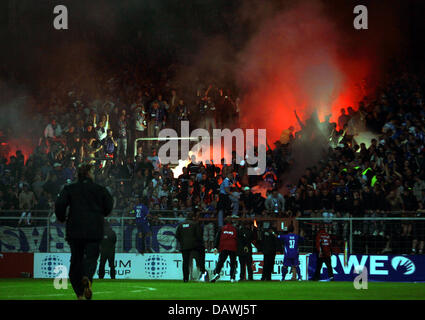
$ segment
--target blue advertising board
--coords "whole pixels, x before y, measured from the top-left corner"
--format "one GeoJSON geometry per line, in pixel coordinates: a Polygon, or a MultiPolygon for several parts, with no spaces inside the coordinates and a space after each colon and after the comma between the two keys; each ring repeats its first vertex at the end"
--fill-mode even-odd
{"type": "MultiPolygon", "coordinates": [[[[48,250],[47,233],[47,226],[18,227],[0,226],[0,252],[70,252],[69,246],[65,239],[65,226],[62,224],[50,224],[49,234],[50,233],[49,245],[51,250],[48,250]]],[[[151,227],[151,236],[149,240],[153,252],[176,252],[178,245],[174,235],[178,224],[165,224],[151,227]]],[[[137,252],[141,247],[141,239],[138,237],[136,225],[125,225],[123,229],[123,234],[121,234],[121,228],[119,224],[111,224],[117,235],[117,239],[123,239],[123,248],[124,252],[137,252]]],[[[122,246],[119,242],[118,247],[122,246]]]]}
{"type": "MultiPolygon", "coordinates": [[[[367,275],[368,281],[412,282],[425,282],[425,255],[349,255],[345,264],[343,253],[337,255],[333,255],[331,260],[335,281],[353,281],[359,274],[363,270],[367,271],[367,275]],[[356,268],[358,272],[356,274],[356,268]]],[[[312,279],[316,269],[317,257],[316,253],[309,256],[308,269],[309,279],[312,279]]],[[[328,272],[324,263],[321,269],[321,279],[324,280],[328,279],[328,272]]]]}

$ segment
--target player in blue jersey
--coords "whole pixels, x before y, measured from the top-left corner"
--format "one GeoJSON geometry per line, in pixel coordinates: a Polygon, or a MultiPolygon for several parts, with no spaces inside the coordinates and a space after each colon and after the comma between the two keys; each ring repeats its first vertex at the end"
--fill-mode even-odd
{"type": "Polygon", "coordinates": [[[291,269],[293,276],[291,280],[296,281],[296,275],[298,275],[298,280],[301,281],[301,277],[299,263],[299,243],[303,243],[304,239],[303,237],[294,233],[294,228],[292,224],[288,228],[288,234],[283,235],[279,235],[279,239],[283,242],[284,248],[284,258],[282,272],[282,281],[284,281],[288,271],[288,267],[291,267],[291,269]]]}
{"type": "Polygon", "coordinates": [[[138,238],[140,239],[141,243],[138,250],[142,254],[146,252],[152,252],[151,247],[151,231],[149,221],[148,219],[150,215],[148,207],[144,204],[142,204],[146,202],[141,200],[143,199],[139,197],[139,204],[136,205],[133,210],[136,218],[136,224],[138,232],[138,238]]]}

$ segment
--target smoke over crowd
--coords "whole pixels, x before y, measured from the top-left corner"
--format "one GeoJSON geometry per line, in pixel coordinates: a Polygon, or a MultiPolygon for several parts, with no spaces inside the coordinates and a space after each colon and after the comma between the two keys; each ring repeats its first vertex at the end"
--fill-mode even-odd
{"type": "MultiPolygon", "coordinates": [[[[238,12],[236,22],[245,27],[245,40],[243,44],[216,38],[205,40],[206,46],[197,55],[196,59],[208,65],[215,78],[233,77],[242,99],[240,107],[244,127],[267,128],[270,141],[276,141],[283,130],[291,126],[299,127],[293,110],[296,110],[301,119],[307,119],[316,110],[322,122],[327,115],[331,115],[331,122],[336,120],[341,109],[350,106],[356,109],[358,102],[373,89],[373,80],[380,76],[381,68],[394,51],[394,47],[398,42],[397,34],[388,32],[383,26],[375,26],[375,31],[348,39],[353,32],[341,29],[341,25],[351,23],[354,15],[350,12],[343,24],[340,16],[336,20],[332,15],[332,6],[326,5],[326,1],[306,0],[292,2],[288,4],[277,3],[273,5],[269,3],[259,5],[252,1],[246,1],[238,12]],[[229,54],[230,46],[234,50],[229,54]],[[385,44],[385,51],[380,47],[385,44]]],[[[387,28],[391,28],[393,21],[388,21],[387,28]]]]}
{"type": "MultiPolygon", "coordinates": [[[[351,106],[355,109],[360,99],[372,89],[370,78],[380,76],[380,68],[391,54],[398,41],[397,27],[391,14],[387,13],[383,18],[386,23],[378,26],[372,20],[381,9],[376,3],[370,6],[371,32],[353,34],[352,26],[353,12],[346,7],[338,17],[334,12],[335,3],[323,0],[276,1],[262,2],[248,0],[231,4],[218,2],[214,7],[211,3],[179,5],[169,3],[128,1],[120,5],[109,3],[101,6],[95,1],[86,7],[80,4],[70,12],[71,30],[69,34],[62,33],[66,39],[58,42],[50,41],[43,50],[34,45],[33,56],[27,54],[25,50],[20,50],[20,58],[28,60],[32,65],[28,70],[37,90],[43,90],[44,84],[51,82],[74,82],[85,85],[85,92],[94,95],[103,93],[96,85],[101,77],[113,77],[116,65],[109,63],[114,55],[124,64],[129,75],[125,81],[140,81],[144,79],[132,79],[130,75],[133,68],[154,69],[162,56],[172,56],[173,74],[170,86],[175,86],[182,90],[196,90],[199,82],[206,86],[212,84],[218,88],[233,88],[232,99],[239,97],[240,126],[246,128],[267,128],[269,145],[280,138],[281,132],[292,125],[296,130],[301,129],[294,113],[304,122],[315,110],[322,122],[329,114],[332,122],[338,118],[340,108],[351,106]],[[140,43],[145,50],[134,52],[124,42],[131,38],[131,44],[140,43]],[[90,35],[93,31],[102,34],[98,43],[91,42],[90,35]],[[140,58],[136,66],[130,63],[134,57],[140,58]],[[140,54],[144,55],[141,63],[140,54]]],[[[27,128],[26,117],[15,114],[19,108],[9,114],[8,122],[27,128]]],[[[55,108],[50,102],[39,108],[55,108]]],[[[163,66],[158,73],[158,79],[167,67],[163,66]]],[[[232,123],[222,122],[222,127],[231,127],[232,123]]],[[[60,35],[56,33],[52,39],[59,39],[60,35]]],[[[15,48],[24,48],[22,43],[15,48]]]]}
{"type": "MultiPolygon", "coordinates": [[[[355,32],[352,26],[353,14],[349,9],[341,16],[336,16],[329,2],[316,0],[259,3],[246,0],[238,10],[234,21],[239,27],[228,37],[211,37],[204,40],[202,47],[194,56],[193,63],[178,73],[179,80],[191,78],[202,79],[208,82],[210,78],[234,83],[241,99],[239,107],[241,126],[247,128],[267,128],[268,141],[270,145],[280,138],[283,130],[293,127],[297,131],[301,129],[297,116],[303,121],[315,116],[316,122],[328,120],[336,123],[341,109],[351,107],[356,111],[360,101],[367,95],[373,94],[376,82],[382,77],[386,65],[397,51],[399,43],[398,25],[391,13],[381,14],[378,18],[386,23],[380,25],[372,24],[373,30],[367,33],[355,32]],[[242,41],[232,41],[234,34],[243,34],[242,41]]],[[[305,140],[299,143],[293,151],[293,165],[290,176],[284,179],[292,182],[307,167],[317,163],[327,145],[327,138],[322,145],[317,141],[305,140]]],[[[378,4],[371,7],[371,19],[377,18],[377,12],[381,12],[378,4]]]]}

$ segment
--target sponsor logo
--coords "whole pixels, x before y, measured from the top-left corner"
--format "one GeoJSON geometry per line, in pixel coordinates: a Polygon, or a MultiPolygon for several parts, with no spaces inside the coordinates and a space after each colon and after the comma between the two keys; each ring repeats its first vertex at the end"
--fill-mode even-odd
{"type": "Polygon", "coordinates": [[[57,255],[48,255],[42,260],[41,265],[41,272],[43,277],[50,278],[54,278],[56,277],[59,270],[60,269],[54,269],[59,266],[63,266],[64,264],[61,258],[57,255]]]}
{"type": "Polygon", "coordinates": [[[405,275],[410,275],[414,273],[416,269],[415,265],[411,260],[406,257],[398,256],[399,257],[394,257],[391,262],[391,264],[395,271],[399,272],[405,275]]]}
{"type": "Polygon", "coordinates": [[[262,273],[263,265],[263,261],[253,261],[254,268],[253,273],[257,274],[257,273],[261,274],[262,273]]]}
{"type": "Polygon", "coordinates": [[[153,279],[158,279],[163,278],[167,270],[167,262],[164,258],[159,255],[153,255],[149,257],[148,257],[145,262],[145,271],[148,276],[153,279]]]}
{"type": "MultiPolygon", "coordinates": [[[[377,277],[385,277],[385,280],[391,279],[396,279],[401,280],[415,275],[418,271],[419,266],[413,258],[405,256],[395,256],[373,255],[351,255],[344,264],[344,255],[342,254],[332,256],[332,267],[335,275],[339,275],[338,279],[342,279],[346,276],[350,276],[357,273],[358,274],[362,272],[362,270],[367,268],[368,276],[377,277]]],[[[321,274],[326,273],[326,266],[324,265],[321,270],[321,274]]]]}

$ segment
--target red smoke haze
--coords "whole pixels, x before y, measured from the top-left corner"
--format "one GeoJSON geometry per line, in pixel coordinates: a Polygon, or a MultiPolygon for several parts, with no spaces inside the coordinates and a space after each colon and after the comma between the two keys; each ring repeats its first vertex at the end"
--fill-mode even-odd
{"type": "Polygon", "coordinates": [[[241,107],[242,127],[267,128],[268,144],[279,139],[281,132],[291,126],[300,129],[294,113],[294,109],[303,121],[316,109],[322,122],[326,115],[332,114],[331,120],[336,121],[342,108],[350,106],[357,110],[357,105],[363,96],[362,82],[371,72],[372,62],[367,58],[354,55],[341,45],[346,42],[335,25],[327,18],[322,9],[317,3],[305,3],[289,10],[278,14],[265,22],[240,56],[241,65],[238,80],[244,92],[241,107]]]}

